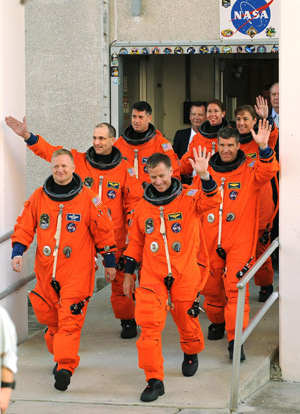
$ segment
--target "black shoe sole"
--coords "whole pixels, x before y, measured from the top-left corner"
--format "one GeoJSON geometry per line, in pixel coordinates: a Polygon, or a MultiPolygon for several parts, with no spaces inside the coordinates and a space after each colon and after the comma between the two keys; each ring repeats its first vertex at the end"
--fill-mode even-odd
{"type": "Polygon", "coordinates": [[[210,340],[219,340],[223,338],[225,333],[225,323],[221,324],[216,324],[219,325],[217,329],[210,329],[212,325],[209,326],[208,330],[208,334],[207,338],[210,340]]]}
{"type": "Polygon", "coordinates": [[[209,333],[207,337],[210,340],[219,340],[223,338],[225,333],[225,330],[224,332],[217,334],[219,335],[215,334],[211,334],[209,333]]]}
{"type": "Polygon", "coordinates": [[[58,370],[55,375],[55,380],[54,387],[58,390],[62,391],[66,391],[70,383],[71,373],[69,375],[68,370],[62,369],[60,370],[58,370]]]}
{"type": "Polygon", "coordinates": [[[122,330],[120,335],[122,339],[128,339],[135,338],[137,335],[137,330],[136,330],[132,332],[123,332],[122,330]]]}
{"type": "Polygon", "coordinates": [[[194,376],[198,369],[198,361],[197,364],[194,364],[182,365],[182,372],[183,376],[188,377],[194,376]]]}
{"type": "Polygon", "coordinates": [[[164,395],[165,391],[164,389],[164,385],[159,389],[155,391],[157,391],[154,396],[150,398],[150,392],[148,393],[143,392],[140,398],[141,401],[146,402],[151,402],[156,400],[160,396],[164,395]]]}

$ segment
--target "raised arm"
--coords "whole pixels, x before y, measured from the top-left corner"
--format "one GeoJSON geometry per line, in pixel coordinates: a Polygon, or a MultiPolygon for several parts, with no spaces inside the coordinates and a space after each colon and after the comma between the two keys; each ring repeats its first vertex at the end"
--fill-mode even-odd
{"type": "Polygon", "coordinates": [[[27,128],[27,123],[26,118],[24,115],[23,121],[24,122],[22,122],[11,116],[7,116],[9,117],[5,117],[5,121],[7,126],[12,129],[15,133],[21,137],[26,141],[30,138],[30,133],[27,128]]]}
{"type": "Polygon", "coordinates": [[[268,107],[267,100],[261,96],[259,95],[260,96],[256,97],[256,105],[254,105],[255,110],[257,114],[260,118],[265,119],[268,117],[268,107]]]}
{"type": "Polygon", "coordinates": [[[262,119],[264,120],[259,120],[258,126],[258,130],[257,135],[253,129],[251,129],[251,135],[252,133],[253,138],[258,145],[261,150],[263,150],[267,148],[270,134],[272,127],[266,119],[262,119]]]}
{"type": "Polygon", "coordinates": [[[209,161],[211,154],[206,152],[206,148],[204,146],[203,152],[201,146],[199,146],[198,149],[198,154],[196,148],[193,148],[193,152],[194,158],[189,158],[192,167],[199,176],[203,179],[209,179],[208,166],[209,161]]]}

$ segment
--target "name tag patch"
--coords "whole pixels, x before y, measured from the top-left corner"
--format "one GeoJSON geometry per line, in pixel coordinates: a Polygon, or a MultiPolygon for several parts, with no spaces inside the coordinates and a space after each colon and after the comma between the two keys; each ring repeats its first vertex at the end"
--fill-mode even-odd
{"type": "Polygon", "coordinates": [[[115,182],[109,181],[108,180],[107,185],[108,188],[119,189],[120,185],[120,184],[115,182]]]}
{"type": "Polygon", "coordinates": [[[168,221],[173,221],[182,220],[183,218],[183,217],[182,213],[170,213],[172,214],[168,214],[168,221]]]}
{"type": "Polygon", "coordinates": [[[80,222],[81,220],[81,214],[69,213],[68,212],[66,219],[68,221],[73,221],[80,222]]]}
{"type": "Polygon", "coordinates": [[[240,182],[236,182],[234,183],[228,183],[228,189],[239,189],[241,188],[241,184],[240,182]]]}

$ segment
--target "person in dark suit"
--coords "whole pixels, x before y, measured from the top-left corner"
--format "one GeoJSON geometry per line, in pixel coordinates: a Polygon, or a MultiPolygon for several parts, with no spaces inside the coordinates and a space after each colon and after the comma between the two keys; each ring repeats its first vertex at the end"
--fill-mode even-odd
{"type": "Polygon", "coordinates": [[[191,127],[184,129],[176,131],[173,142],[173,148],[179,159],[187,152],[188,146],[192,139],[195,134],[199,132],[198,128],[206,119],[206,102],[195,102],[191,104],[189,118],[191,122],[191,127]]]}
{"type": "MultiPolygon", "coordinates": [[[[191,127],[184,129],[176,131],[173,142],[173,148],[179,159],[186,153],[190,142],[192,141],[194,135],[199,132],[199,128],[202,123],[206,120],[206,102],[198,101],[200,102],[193,102],[190,107],[190,113],[189,118],[191,123],[191,127]]],[[[181,181],[184,183],[190,184],[192,178],[185,176],[181,176],[181,181]]]]}

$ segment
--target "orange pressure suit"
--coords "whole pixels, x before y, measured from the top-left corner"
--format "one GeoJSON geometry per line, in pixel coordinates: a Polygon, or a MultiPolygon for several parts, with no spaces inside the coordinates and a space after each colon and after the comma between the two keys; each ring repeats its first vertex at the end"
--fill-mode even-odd
{"type": "Polygon", "coordinates": [[[202,150],[206,147],[207,152],[209,152],[213,155],[217,150],[217,134],[220,129],[229,126],[227,119],[223,119],[222,123],[216,127],[214,127],[215,131],[214,132],[210,132],[211,127],[210,126],[209,121],[205,121],[199,128],[199,132],[194,136],[189,146],[188,151],[184,154],[180,160],[181,168],[181,175],[190,175],[193,173],[193,169],[190,162],[189,163],[189,158],[194,159],[193,148],[194,148],[198,151],[198,147],[201,146],[202,150]]]}
{"type": "MultiPolygon", "coordinates": [[[[74,160],[76,173],[80,176],[86,186],[99,194],[100,199],[109,210],[114,224],[114,231],[117,248],[116,257],[117,263],[119,262],[125,248],[128,226],[131,221],[132,216],[136,203],[142,198],[143,192],[142,187],[136,179],[134,170],[124,158],[118,149],[113,146],[112,160],[110,164],[105,164],[95,160],[95,152],[92,146],[84,153],[79,152],[75,149],[71,150],[74,160]]],[[[111,284],[112,290],[111,301],[115,317],[122,320],[129,320],[134,318],[134,301],[126,297],[123,292],[123,284],[124,274],[121,263],[117,265],[116,272],[116,277],[111,284]]],[[[36,143],[28,146],[34,153],[50,162],[53,151],[63,147],[51,145],[40,136],[37,136],[38,139],[36,143]]]]}
{"type": "Polygon", "coordinates": [[[145,137],[141,139],[134,139],[130,137],[131,133],[133,130],[132,126],[125,128],[123,135],[118,138],[114,145],[121,151],[122,155],[126,157],[130,164],[134,165],[136,176],[141,184],[146,183],[150,183],[149,175],[146,169],[146,162],[150,155],[157,152],[164,153],[170,157],[173,170],[173,176],[180,179],[180,166],[178,158],[174,151],[170,142],[151,124],[149,124],[149,129],[145,137]]]}
{"type": "Polygon", "coordinates": [[[52,176],[48,177],[43,187],[36,190],[25,204],[22,215],[18,217],[12,237],[12,243],[21,243],[27,250],[37,232],[37,245],[35,262],[36,286],[30,293],[30,298],[37,318],[40,323],[48,326],[45,336],[47,347],[50,353],[54,354],[54,359],[58,364],[57,370],[66,369],[73,373],[79,362],[80,358],[78,354],[81,330],[85,317],[87,301],[82,313],[72,314],[70,306],[89,299],[92,295],[94,285],[96,248],[102,254],[112,254],[116,249],[113,231],[113,225],[109,214],[95,193],[84,187],[79,176],[75,173],[73,176],[76,182],[76,188],[66,195],[56,194],[51,191],[52,176]],[[59,295],[50,283],[53,279],[54,265],[54,249],[55,251],[58,218],[60,211],[62,215],[60,240],[58,250],[56,268],[54,279],[60,286],[59,295]]]}
{"type": "MultiPolygon", "coordinates": [[[[256,254],[258,258],[270,245],[270,236],[265,244],[260,241],[268,224],[268,230],[271,231],[272,225],[272,219],[274,211],[273,192],[270,181],[261,188],[260,204],[259,229],[256,254]]],[[[190,158],[194,159],[193,148],[198,150],[198,146],[205,147],[207,151],[213,154],[218,150],[217,133],[207,132],[209,129],[209,124],[207,120],[199,128],[199,133],[194,136],[187,152],[183,156],[180,161],[181,165],[181,174],[186,174],[190,175],[193,171],[190,163],[188,159],[190,158]]],[[[259,286],[266,286],[272,284],[274,275],[271,258],[270,256],[256,273],[254,277],[255,284],[259,286]]],[[[251,133],[244,135],[240,135],[240,148],[244,151],[246,155],[254,159],[256,159],[258,155],[258,146],[252,137],[251,133]]],[[[274,122],[269,139],[269,146],[274,150],[278,137],[278,130],[274,122]]],[[[220,129],[228,125],[227,121],[224,119],[219,129],[220,129]]],[[[257,128],[255,128],[255,132],[257,132],[257,128]]]]}
{"type": "MultiPolygon", "coordinates": [[[[256,249],[256,258],[260,257],[267,249],[270,245],[271,241],[270,236],[274,217],[275,209],[273,198],[273,191],[271,182],[268,182],[261,187],[260,194],[259,219],[259,227],[257,244],[256,249]],[[265,233],[266,237],[263,237],[265,233]]],[[[271,257],[269,257],[256,273],[254,276],[255,285],[259,286],[267,286],[272,284],[274,274],[271,257]]],[[[253,159],[258,159],[258,146],[254,140],[251,133],[243,135],[240,135],[240,148],[245,154],[253,159]]],[[[268,145],[274,150],[278,137],[278,130],[276,124],[274,123],[269,139],[268,145]]],[[[277,184],[277,178],[275,175],[274,179],[277,184]]],[[[257,128],[255,128],[255,132],[257,132],[257,128]]]]}
{"type": "Polygon", "coordinates": [[[168,275],[168,268],[166,256],[166,250],[161,232],[162,214],[166,229],[166,234],[172,274],[175,279],[170,289],[171,302],[175,305],[171,313],[179,331],[181,348],[186,353],[191,355],[201,352],[204,347],[203,335],[198,318],[193,318],[186,313],[192,306],[198,292],[202,287],[202,279],[200,269],[197,263],[197,255],[199,250],[205,249],[200,243],[200,234],[202,230],[199,216],[208,209],[212,209],[220,203],[220,196],[216,184],[212,179],[212,188],[208,191],[187,188],[180,183],[178,179],[172,178],[172,192],[169,196],[157,198],[153,192],[153,186],[149,185],[145,190],[144,197],[138,204],[135,211],[132,231],[128,247],[125,252],[125,257],[142,263],[140,286],[135,290],[136,302],[136,321],[142,330],[141,335],[137,342],[140,368],[144,369],[147,381],[152,378],[163,380],[163,360],[161,344],[161,333],[164,327],[168,308],[167,303],[168,291],[163,279],[168,275]]]}
{"type": "MultiPolygon", "coordinates": [[[[238,279],[237,275],[249,262],[249,268],[255,261],[255,252],[259,220],[259,202],[260,188],[274,176],[279,169],[279,165],[272,150],[267,158],[261,157],[256,161],[247,156],[239,149],[235,162],[228,165],[222,163],[218,152],[212,156],[209,163],[209,170],[219,187],[224,182],[221,240],[222,245],[218,246],[220,208],[211,209],[203,215],[203,229],[209,254],[210,266],[210,274],[206,286],[202,292],[205,297],[204,307],[211,322],[220,325],[225,320],[228,342],[234,339],[236,312],[238,292],[237,287],[238,279]],[[226,255],[225,261],[216,252],[218,247],[222,248],[226,255]]],[[[243,328],[247,326],[249,318],[249,293],[247,292],[246,297],[243,328]]],[[[193,184],[197,185],[197,176],[193,184]]]]}

